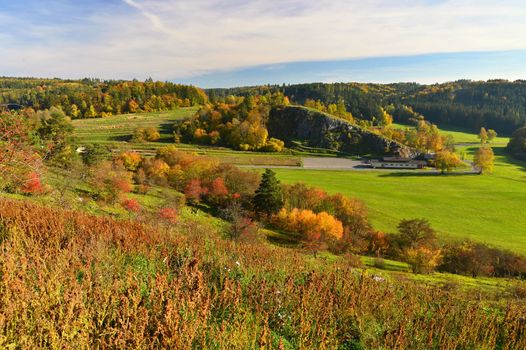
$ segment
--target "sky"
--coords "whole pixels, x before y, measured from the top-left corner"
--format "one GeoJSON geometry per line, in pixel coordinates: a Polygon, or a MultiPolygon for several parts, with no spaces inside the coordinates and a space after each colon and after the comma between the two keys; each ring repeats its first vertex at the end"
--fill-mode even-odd
{"type": "Polygon", "coordinates": [[[513,80],[526,78],[526,3],[521,0],[228,0],[0,0],[0,76],[58,77],[62,78],[143,79],[167,80],[207,87],[221,87],[280,83],[356,81],[385,83],[403,81],[430,83],[464,79],[480,80],[501,78],[513,80]]]}

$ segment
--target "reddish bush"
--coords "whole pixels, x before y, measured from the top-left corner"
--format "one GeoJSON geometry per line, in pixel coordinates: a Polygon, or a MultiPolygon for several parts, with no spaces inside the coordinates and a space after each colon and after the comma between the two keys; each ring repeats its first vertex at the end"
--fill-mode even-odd
{"type": "Polygon", "coordinates": [[[128,212],[133,213],[137,213],[141,211],[141,207],[137,200],[135,199],[125,199],[121,204],[128,212]]]}
{"type": "Polygon", "coordinates": [[[177,220],[178,217],[177,212],[174,208],[167,207],[165,208],[161,208],[158,212],[158,216],[161,221],[168,224],[175,224],[177,220]]]}
{"type": "Polygon", "coordinates": [[[201,200],[201,196],[207,192],[206,189],[201,186],[201,181],[198,179],[191,179],[187,184],[184,191],[185,196],[188,201],[194,202],[198,202],[201,200]]]}
{"type": "Polygon", "coordinates": [[[38,194],[43,192],[43,188],[39,174],[35,172],[33,172],[29,174],[21,187],[21,191],[25,194],[31,195],[32,194],[38,194]]]}
{"type": "Polygon", "coordinates": [[[212,183],[210,187],[209,195],[216,197],[224,197],[228,194],[228,190],[222,178],[218,177],[212,181],[212,183]]]}

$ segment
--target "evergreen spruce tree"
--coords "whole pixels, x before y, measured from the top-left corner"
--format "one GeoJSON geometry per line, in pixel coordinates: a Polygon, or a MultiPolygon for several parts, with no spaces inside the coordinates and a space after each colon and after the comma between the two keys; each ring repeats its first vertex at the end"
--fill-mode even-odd
{"type": "Polygon", "coordinates": [[[277,178],[275,173],[271,169],[266,169],[263,175],[259,187],[256,191],[253,200],[253,205],[255,210],[258,214],[263,213],[269,216],[272,214],[277,213],[283,206],[282,192],[279,180],[277,178]]]}

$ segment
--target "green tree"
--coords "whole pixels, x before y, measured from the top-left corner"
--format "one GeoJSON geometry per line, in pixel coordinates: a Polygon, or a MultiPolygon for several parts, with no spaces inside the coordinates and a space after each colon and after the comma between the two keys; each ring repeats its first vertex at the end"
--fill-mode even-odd
{"type": "Polygon", "coordinates": [[[262,177],[259,187],[256,191],[252,202],[255,210],[258,214],[263,213],[269,216],[279,211],[283,206],[283,199],[281,185],[274,172],[270,169],[266,169],[262,177]]]}

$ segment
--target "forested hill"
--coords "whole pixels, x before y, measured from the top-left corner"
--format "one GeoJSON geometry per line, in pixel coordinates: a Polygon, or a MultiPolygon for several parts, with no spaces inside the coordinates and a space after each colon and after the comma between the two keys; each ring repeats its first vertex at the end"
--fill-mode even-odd
{"type": "Polygon", "coordinates": [[[232,89],[212,89],[207,91],[212,100],[231,95],[259,94],[269,91],[281,91],[295,103],[304,104],[307,99],[320,101],[326,104],[336,103],[343,99],[347,108],[355,118],[370,120],[379,119],[383,109],[391,113],[396,121],[405,121],[412,116],[404,106],[410,107],[414,112],[422,114],[427,120],[439,124],[450,124],[476,130],[483,126],[494,129],[500,133],[509,134],[526,123],[526,81],[520,80],[513,82],[503,80],[481,81],[462,80],[454,82],[430,85],[424,85],[413,83],[381,84],[341,83],[328,84],[320,83],[236,88],[232,89]]]}
{"type": "Polygon", "coordinates": [[[133,81],[104,81],[96,79],[71,80],[51,79],[19,78],[0,78],[0,104],[18,104],[24,107],[30,107],[36,110],[48,109],[54,106],[60,107],[70,116],[74,118],[88,118],[105,116],[124,113],[134,113],[140,111],[150,112],[171,109],[182,106],[201,105],[207,101],[207,97],[203,90],[196,87],[176,84],[168,82],[155,82],[150,79],[145,82],[133,81]]]}

